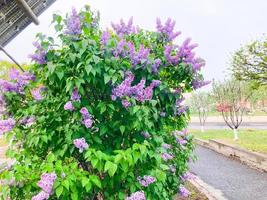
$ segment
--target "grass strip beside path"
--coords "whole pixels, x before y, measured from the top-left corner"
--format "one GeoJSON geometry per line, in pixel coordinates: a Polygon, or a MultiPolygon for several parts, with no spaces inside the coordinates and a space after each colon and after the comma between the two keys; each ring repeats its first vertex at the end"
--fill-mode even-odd
{"type": "Polygon", "coordinates": [[[190,130],[191,133],[197,138],[204,140],[215,139],[232,145],[247,149],[248,150],[267,154],[267,130],[248,130],[242,129],[238,131],[239,137],[239,139],[236,143],[233,139],[233,131],[231,130],[207,130],[203,133],[202,134],[200,130],[190,130]]]}

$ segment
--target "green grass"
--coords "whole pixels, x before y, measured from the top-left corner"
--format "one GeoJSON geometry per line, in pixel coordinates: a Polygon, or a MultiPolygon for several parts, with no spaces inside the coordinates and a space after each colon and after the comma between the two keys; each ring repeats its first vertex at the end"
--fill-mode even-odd
{"type": "Polygon", "coordinates": [[[239,130],[239,139],[237,142],[233,141],[233,131],[229,130],[207,130],[203,133],[202,134],[200,130],[191,130],[191,133],[197,138],[205,140],[214,139],[216,139],[233,145],[253,151],[263,153],[267,153],[267,130],[239,130]]]}

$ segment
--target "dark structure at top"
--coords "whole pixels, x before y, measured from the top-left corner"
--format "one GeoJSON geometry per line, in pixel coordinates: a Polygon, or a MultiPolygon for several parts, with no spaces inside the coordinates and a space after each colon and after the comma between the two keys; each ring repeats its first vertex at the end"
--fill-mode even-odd
{"type": "Polygon", "coordinates": [[[53,3],[57,0],[0,0],[0,46],[4,46],[16,36],[25,28],[32,22],[36,24],[36,25],[40,24],[37,17],[44,11],[53,3]]]}

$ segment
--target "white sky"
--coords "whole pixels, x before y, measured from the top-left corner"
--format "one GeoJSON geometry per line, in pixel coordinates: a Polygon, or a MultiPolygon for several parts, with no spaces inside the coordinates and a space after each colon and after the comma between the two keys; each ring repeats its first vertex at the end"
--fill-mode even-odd
{"type": "MultiPolygon", "coordinates": [[[[48,35],[53,35],[53,26],[51,26],[52,14],[56,12],[64,14],[70,11],[72,6],[78,9],[87,4],[91,5],[93,10],[99,10],[101,15],[101,26],[104,28],[110,25],[110,21],[118,22],[120,18],[127,19],[132,16],[134,17],[134,23],[142,27],[155,30],[155,21],[158,16],[163,20],[170,17],[176,21],[176,29],[182,31],[182,35],[179,40],[191,37],[193,41],[199,44],[197,51],[198,55],[205,59],[207,64],[203,71],[206,80],[217,79],[222,79],[227,68],[227,63],[232,52],[239,48],[241,44],[247,43],[252,40],[263,36],[267,31],[267,0],[74,0],[57,0],[54,4],[39,17],[41,23],[38,27],[32,24],[25,29],[22,33],[6,46],[6,50],[16,58],[20,62],[29,61],[27,56],[34,51],[32,44],[34,40],[36,33],[41,32],[48,35]]],[[[7,58],[0,52],[0,61],[7,58]]]]}

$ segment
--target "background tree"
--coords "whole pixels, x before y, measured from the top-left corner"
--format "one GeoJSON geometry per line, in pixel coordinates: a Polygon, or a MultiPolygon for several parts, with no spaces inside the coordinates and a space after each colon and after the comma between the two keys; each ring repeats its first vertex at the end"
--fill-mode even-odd
{"type": "Polygon", "coordinates": [[[246,110],[246,104],[251,94],[250,90],[248,89],[249,85],[241,81],[239,81],[234,79],[230,79],[222,82],[213,82],[213,91],[212,91],[215,99],[217,103],[217,111],[221,113],[224,120],[227,125],[233,130],[234,134],[234,140],[238,140],[238,129],[242,122],[243,116],[246,110]]]}
{"type": "Polygon", "coordinates": [[[212,100],[211,102],[211,97],[208,92],[206,92],[200,91],[202,92],[197,92],[193,93],[189,100],[189,104],[192,111],[194,111],[198,113],[199,120],[201,127],[201,132],[204,132],[204,128],[205,124],[206,121],[208,116],[208,112],[210,111],[212,100]]]}
{"type": "Polygon", "coordinates": [[[244,46],[239,50],[235,52],[232,58],[231,65],[231,71],[232,69],[234,75],[238,80],[253,81],[259,85],[266,85],[267,83],[267,37],[265,34],[265,37],[261,40],[255,41],[249,44],[244,46]]]}

